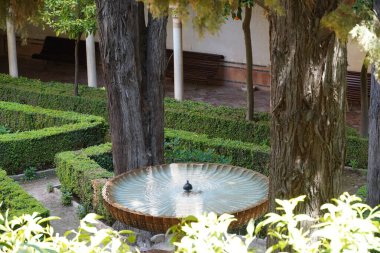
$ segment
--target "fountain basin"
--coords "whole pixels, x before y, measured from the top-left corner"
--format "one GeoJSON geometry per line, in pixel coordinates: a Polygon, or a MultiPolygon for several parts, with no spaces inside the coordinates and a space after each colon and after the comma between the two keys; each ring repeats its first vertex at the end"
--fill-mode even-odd
{"type": "Polygon", "coordinates": [[[232,223],[231,227],[237,227],[247,224],[250,219],[259,217],[267,211],[268,205],[268,178],[254,171],[239,167],[221,164],[216,164],[176,163],[178,164],[161,165],[132,170],[109,180],[104,187],[102,192],[105,205],[115,219],[136,228],[159,233],[166,232],[168,228],[179,223],[181,218],[191,215],[197,215],[207,212],[214,212],[218,214],[229,213],[235,216],[237,221],[232,223]],[[192,191],[184,191],[183,187],[187,180],[192,184],[192,191]]]}

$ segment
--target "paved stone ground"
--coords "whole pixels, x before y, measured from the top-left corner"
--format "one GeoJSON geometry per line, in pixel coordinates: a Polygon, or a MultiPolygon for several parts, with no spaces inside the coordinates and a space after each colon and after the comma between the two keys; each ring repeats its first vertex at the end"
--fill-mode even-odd
{"type": "Polygon", "coordinates": [[[51,224],[54,228],[55,232],[63,235],[66,231],[78,228],[79,224],[79,218],[77,212],[78,204],[75,203],[71,206],[63,206],[60,199],[61,197],[61,193],[58,189],[54,189],[53,193],[48,193],[47,186],[50,182],[53,186],[59,185],[59,179],[54,175],[49,175],[41,178],[29,181],[19,181],[20,185],[31,195],[41,202],[44,206],[50,210],[50,216],[57,216],[62,219],[56,221],[52,221],[51,224]]]}

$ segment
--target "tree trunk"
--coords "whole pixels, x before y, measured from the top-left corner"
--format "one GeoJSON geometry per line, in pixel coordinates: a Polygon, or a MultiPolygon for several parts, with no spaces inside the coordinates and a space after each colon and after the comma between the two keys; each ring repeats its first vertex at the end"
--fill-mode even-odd
{"type": "Polygon", "coordinates": [[[380,204],[380,139],[380,84],[376,79],[374,74],[376,70],[373,66],[372,70],[371,87],[370,105],[369,114],[369,142],[368,161],[367,184],[368,191],[367,198],[367,202],[370,206],[374,207],[380,204]]]}
{"type": "MultiPolygon", "coordinates": [[[[368,193],[367,196],[367,202],[370,206],[374,207],[380,204],[380,137],[380,83],[376,80],[375,76],[375,72],[379,70],[372,67],[371,89],[370,94],[369,122],[369,142],[368,161],[367,184],[368,193]]],[[[380,0],[375,0],[373,4],[374,9],[377,14],[378,18],[380,18],[380,0]]]]}
{"type": "Polygon", "coordinates": [[[112,145],[114,169],[116,175],[131,169],[150,165],[163,163],[164,124],[163,119],[163,97],[164,73],[166,65],[166,28],[167,18],[153,18],[148,14],[148,25],[145,24],[143,3],[133,0],[96,0],[98,15],[99,32],[101,53],[108,97],[108,106],[112,145]]]}
{"type": "Polygon", "coordinates": [[[75,42],[75,71],[74,88],[74,96],[78,96],[79,92],[78,78],[79,72],[79,53],[78,55],[79,46],[81,35],[78,35],[75,42]]]}
{"type": "Polygon", "coordinates": [[[308,196],[306,201],[298,210],[313,216],[319,215],[321,205],[338,195],[341,184],[341,176],[344,165],[345,153],[345,107],[347,62],[346,57],[346,45],[339,42],[334,33],[324,29],[320,22],[322,17],[336,8],[339,0],[304,1],[280,0],[280,4],[284,7],[284,15],[270,14],[271,86],[271,102],[272,110],[271,133],[270,198],[270,211],[275,212],[275,199],[288,199],[303,195],[308,196]]]}
{"type": "Polygon", "coordinates": [[[368,93],[367,74],[368,70],[367,63],[367,56],[366,56],[363,62],[363,64],[361,70],[361,76],[360,80],[361,84],[361,121],[360,132],[362,137],[368,137],[368,93]]]}
{"type": "Polygon", "coordinates": [[[244,19],[242,25],[243,30],[244,32],[244,36],[246,56],[246,74],[247,96],[247,110],[246,119],[250,121],[254,120],[253,119],[254,113],[254,95],[253,80],[252,71],[253,65],[252,48],[251,31],[250,26],[252,14],[252,8],[247,6],[245,8],[244,19]]]}

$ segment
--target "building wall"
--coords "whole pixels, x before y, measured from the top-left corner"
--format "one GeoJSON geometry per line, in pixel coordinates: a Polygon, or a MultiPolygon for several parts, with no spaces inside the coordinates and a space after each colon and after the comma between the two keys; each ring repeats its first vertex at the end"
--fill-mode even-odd
{"type": "MultiPolygon", "coordinates": [[[[191,20],[191,14],[189,19],[183,25],[183,44],[184,50],[189,51],[219,54],[224,55],[225,61],[215,80],[216,82],[244,83],[245,73],[245,53],[243,33],[241,28],[242,22],[228,19],[217,34],[211,34],[206,32],[202,38],[193,27],[191,20]]],[[[256,6],[253,11],[251,24],[252,34],[254,71],[254,83],[264,85],[269,84],[270,57],[269,52],[269,23],[264,15],[264,11],[260,7],[256,6]]],[[[355,43],[349,41],[348,46],[348,70],[360,72],[364,55],[355,43]]],[[[29,36],[33,40],[34,46],[40,39],[41,41],[47,36],[55,36],[55,33],[49,29],[42,30],[41,28],[30,26],[28,30],[29,36]]],[[[172,20],[169,18],[168,26],[167,47],[172,49],[172,20]]],[[[35,51],[39,47],[35,47],[35,51]]]]}

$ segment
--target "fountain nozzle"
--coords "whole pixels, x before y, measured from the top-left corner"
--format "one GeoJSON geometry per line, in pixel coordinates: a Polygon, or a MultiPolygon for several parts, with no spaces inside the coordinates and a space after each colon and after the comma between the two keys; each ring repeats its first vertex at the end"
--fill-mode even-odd
{"type": "Polygon", "coordinates": [[[183,187],[183,188],[186,192],[190,192],[191,191],[193,187],[192,186],[189,182],[189,181],[188,179],[186,183],[183,187]]]}

